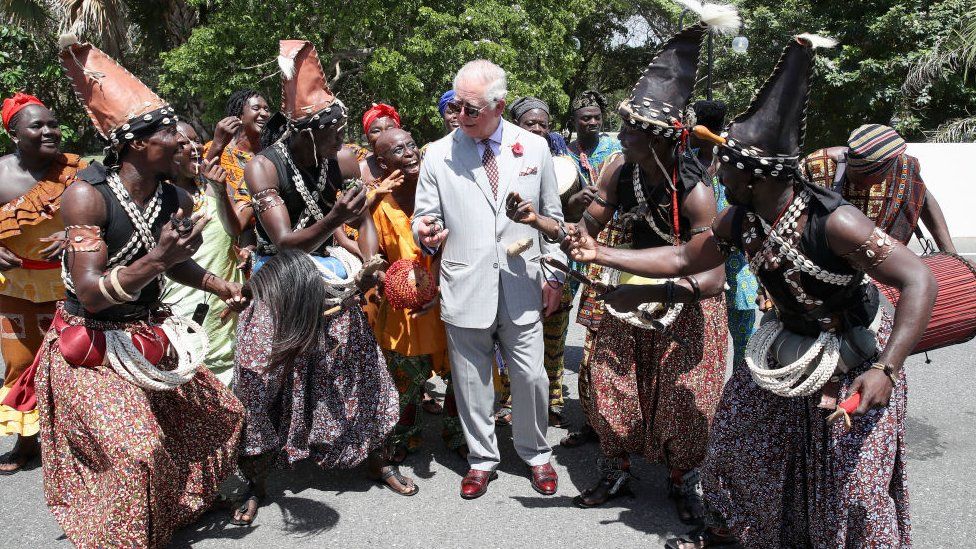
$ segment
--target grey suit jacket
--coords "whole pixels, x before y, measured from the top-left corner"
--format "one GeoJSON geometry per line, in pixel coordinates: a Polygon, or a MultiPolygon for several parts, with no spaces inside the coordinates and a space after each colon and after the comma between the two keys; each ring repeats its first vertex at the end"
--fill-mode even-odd
{"type": "Polygon", "coordinates": [[[422,216],[430,216],[440,221],[450,232],[443,246],[440,277],[442,319],[449,324],[465,328],[483,329],[492,326],[498,312],[499,288],[502,284],[507,311],[517,326],[540,321],[543,278],[539,257],[549,255],[567,261],[558,245],[546,243],[539,232],[529,226],[513,222],[505,215],[505,197],[512,191],[533,202],[538,212],[552,218],[563,219],[551,155],[546,140],[503,120],[501,151],[497,159],[499,170],[498,199],[493,196],[475,141],[459,129],[430,145],[424,155],[416,195],[412,232],[419,243],[417,231],[422,216]],[[532,247],[520,255],[511,257],[505,251],[509,245],[523,238],[532,238],[532,247]],[[512,151],[515,143],[521,143],[522,154],[516,157],[512,151]]]}

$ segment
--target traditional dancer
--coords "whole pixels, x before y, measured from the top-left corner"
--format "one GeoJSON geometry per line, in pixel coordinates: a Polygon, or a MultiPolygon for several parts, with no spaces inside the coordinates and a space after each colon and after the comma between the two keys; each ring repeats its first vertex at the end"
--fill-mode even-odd
{"type": "MultiPolygon", "coordinates": [[[[911,543],[905,453],[906,385],[902,364],[926,327],[936,292],[935,279],[921,260],[834,193],[809,184],[798,167],[815,46],[832,45],[830,39],[802,34],[790,42],[772,74],[749,106],[719,137],[698,126],[695,132],[715,142],[720,166],[718,173],[733,205],[714,222],[710,235],[675,249],[629,251],[599,247],[585,234],[572,234],[572,255],[581,261],[594,261],[648,276],[684,276],[722,265],[731,249],[742,249],[776,306],[749,343],[746,364],[736,364],[713,424],[708,455],[702,473],[710,526],[669,542],[669,548],[733,547],[737,539],[746,547],[909,547],[911,543]],[[876,286],[864,283],[865,274],[900,290],[901,297],[893,320],[880,303],[876,286]],[[839,398],[856,394],[860,404],[844,403],[857,417],[848,425],[827,421],[839,398]]],[[[665,286],[645,286],[639,300],[658,300],[668,292],[665,286]]],[[[684,290],[675,295],[683,302],[690,294],[684,290]]]]}
{"type": "Polygon", "coordinates": [[[341,147],[347,118],[345,106],[330,92],[315,48],[309,41],[281,40],[279,60],[283,77],[282,112],[271,118],[264,132],[271,143],[245,167],[245,178],[258,219],[258,244],[253,276],[249,283],[255,301],[240,317],[233,386],[247,413],[241,449],[241,469],[249,485],[243,504],[234,514],[235,525],[253,522],[261,499],[266,495],[266,479],[272,465],[290,465],[308,457],[324,468],[357,466],[369,456],[371,473],[402,495],[414,495],[418,488],[394,466],[387,466],[379,449],[398,420],[397,393],[357,297],[372,278],[362,261],[373,257],[377,250],[376,230],[366,208],[366,190],[361,184],[344,191],[336,156],[341,147]],[[358,231],[358,241],[349,240],[341,228],[347,223],[358,231]]]}
{"type": "MultiPolygon", "coordinates": [[[[599,435],[602,457],[598,460],[601,476],[597,485],[584,491],[573,500],[579,507],[595,507],[629,491],[630,457],[633,453],[669,466],[669,494],[683,523],[701,521],[704,511],[699,494],[698,467],[704,459],[710,424],[721,393],[726,365],[727,325],[724,301],[724,268],[717,267],[667,283],[668,293],[659,300],[665,306],[664,325],[654,328],[619,311],[639,286],[628,284],[602,297],[619,312],[604,315],[595,336],[590,364],[590,422],[599,435]],[[677,294],[690,294],[683,307],[675,304],[677,294]]],[[[710,29],[720,32],[737,29],[740,20],[734,9],[723,6],[694,4],[704,22],[679,32],[666,43],[634,87],[631,98],[621,104],[623,157],[612,161],[598,183],[598,192],[579,225],[588,234],[596,234],[620,211],[625,233],[618,247],[674,249],[677,244],[702,242],[717,211],[709,177],[688,147],[683,113],[693,90],[701,46],[710,29]]],[[[622,272],[605,272],[604,284],[627,284],[622,272]]]]}
{"type": "Polygon", "coordinates": [[[190,259],[200,244],[206,216],[190,216],[192,201],[186,193],[160,180],[175,177],[176,158],[185,142],[176,129],[177,118],[172,108],[118,64],[93,46],[63,38],[60,60],[100,135],[110,142],[104,166],[96,163],[80,172],[61,200],[68,244],[63,259],[63,279],[68,292],[36,357],[36,397],[40,415],[45,497],[49,507],[74,546],[88,548],[112,546],[165,547],[175,529],[194,521],[218,497],[218,485],[233,471],[243,412],[238,401],[203,365],[208,340],[199,325],[159,308],[163,275],[213,293],[238,310],[245,303],[238,284],[229,283],[202,269],[190,259]]]}
{"type": "Polygon", "coordinates": [[[384,298],[376,306],[372,316],[374,330],[400,394],[400,419],[391,438],[391,461],[402,462],[408,451],[414,451],[422,444],[420,413],[426,382],[433,370],[446,382],[443,437],[449,448],[466,459],[467,450],[456,406],[447,355],[446,335],[436,291],[439,264],[435,258],[423,254],[413,237],[410,223],[413,215],[417,181],[420,171],[419,150],[411,134],[398,128],[385,131],[377,140],[375,146],[376,159],[385,179],[395,172],[403,173],[404,183],[378,201],[372,214],[378,235],[380,253],[392,265],[400,263],[398,279],[386,278],[387,296],[393,295],[405,300],[429,289],[433,298],[418,306],[384,298]]]}
{"type": "Polygon", "coordinates": [[[859,209],[880,228],[894,238],[907,245],[913,234],[921,234],[917,227],[920,219],[929,230],[939,250],[956,254],[942,210],[922,179],[918,159],[906,153],[907,145],[904,140],[893,128],[878,124],[865,124],[850,133],[846,147],[833,147],[817,150],[806,157],[801,165],[805,175],[812,183],[833,190],[859,209]]]}
{"type": "Polygon", "coordinates": [[[4,336],[0,343],[0,350],[6,369],[3,386],[0,390],[0,435],[19,435],[16,444],[0,463],[0,474],[12,474],[41,454],[36,434],[39,429],[37,410],[30,408],[24,411],[13,408],[23,396],[17,379],[32,362],[54,315],[56,302],[64,297],[64,287],[60,277],[60,257],[64,241],[64,226],[60,211],[62,194],[77,171],[86,165],[78,156],[59,152],[61,133],[57,117],[35,97],[21,92],[3,101],[2,117],[4,128],[14,142],[17,152],[0,158],[0,204],[0,277],[0,329],[4,336]],[[11,405],[2,404],[9,398],[11,405]]]}

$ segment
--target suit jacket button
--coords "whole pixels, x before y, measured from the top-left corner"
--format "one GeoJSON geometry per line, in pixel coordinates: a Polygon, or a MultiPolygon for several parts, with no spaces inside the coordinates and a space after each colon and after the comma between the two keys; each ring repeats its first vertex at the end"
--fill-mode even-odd
{"type": "Polygon", "coordinates": [[[493,266],[493,268],[497,269],[498,267],[498,263],[494,263],[493,266]]]}
{"type": "Polygon", "coordinates": [[[495,241],[500,243],[502,239],[500,236],[497,236],[495,241]]]}

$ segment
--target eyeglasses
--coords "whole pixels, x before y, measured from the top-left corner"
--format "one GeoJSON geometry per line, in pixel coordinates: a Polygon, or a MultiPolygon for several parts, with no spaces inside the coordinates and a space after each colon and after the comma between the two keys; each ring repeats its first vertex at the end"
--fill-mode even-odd
{"type": "Polygon", "coordinates": [[[490,107],[487,104],[480,108],[472,106],[468,104],[456,101],[451,101],[446,105],[455,112],[462,112],[468,117],[472,119],[477,119],[486,108],[490,107]]]}

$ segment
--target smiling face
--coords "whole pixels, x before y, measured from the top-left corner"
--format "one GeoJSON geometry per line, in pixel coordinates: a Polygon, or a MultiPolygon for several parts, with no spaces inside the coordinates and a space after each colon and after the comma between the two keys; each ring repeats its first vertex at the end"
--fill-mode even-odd
{"type": "Polygon", "coordinates": [[[12,125],[11,130],[17,141],[17,148],[23,155],[34,158],[53,158],[60,154],[61,133],[58,120],[50,110],[40,105],[29,105],[16,114],[12,125]]]}
{"type": "Polygon", "coordinates": [[[266,100],[259,94],[248,99],[245,103],[242,110],[241,117],[242,125],[246,132],[252,135],[259,135],[269,119],[271,115],[270,108],[266,100]]]}
{"type": "Polygon", "coordinates": [[[541,109],[532,109],[522,115],[517,122],[519,126],[534,134],[538,135],[545,138],[549,135],[550,118],[548,113],[541,109]]]}
{"type": "Polygon", "coordinates": [[[384,132],[378,139],[375,150],[379,164],[387,175],[399,169],[406,179],[414,180],[419,176],[420,166],[420,156],[419,149],[410,133],[400,129],[394,129],[384,132]]]}
{"type": "Polygon", "coordinates": [[[199,164],[202,158],[202,146],[198,135],[193,127],[183,122],[178,122],[178,129],[185,141],[176,157],[177,170],[181,176],[188,178],[193,178],[199,173],[199,164]]]}
{"type": "Polygon", "coordinates": [[[147,167],[155,174],[170,179],[175,179],[179,175],[185,148],[189,146],[189,141],[185,136],[178,132],[176,124],[169,124],[161,128],[150,136],[132,141],[123,154],[123,158],[147,167]]]}
{"type": "Polygon", "coordinates": [[[387,116],[378,118],[369,124],[369,128],[367,128],[366,135],[367,140],[371,149],[375,151],[376,143],[380,136],[385,132],[399,127],[395,120],[387,116]]]}
{"type": "Polygon", "coordinates": [[[580,136],[588,136],[597,135],[603,130],[603,116],[602,112],[598,106],[590,106],[577,109],[573,114],[573,122],[577,131],[580,136]]]}
{"type": "Polygon", "coordinates": [[[460,126],[458,118],[459,118],[459,110],[453,103],[448,103],[445,108],[443,116],[444,125],[447,132],[450,132],[456,129],[460,126]]]}
{"type": "Polygon", "coordinates": [[[479,141],[490,137],[496,130],[505,109],[505,100],[499,100],[493,107],[485,98],[489,83],[470,80],[460,80],[455,88],[456,97],[454,101],[464,107],[459,114],[458,119],[462,131],[474,140],[479,141]],[[469,115],[468,109],[478,112],[476,116],[469,115]]]}

